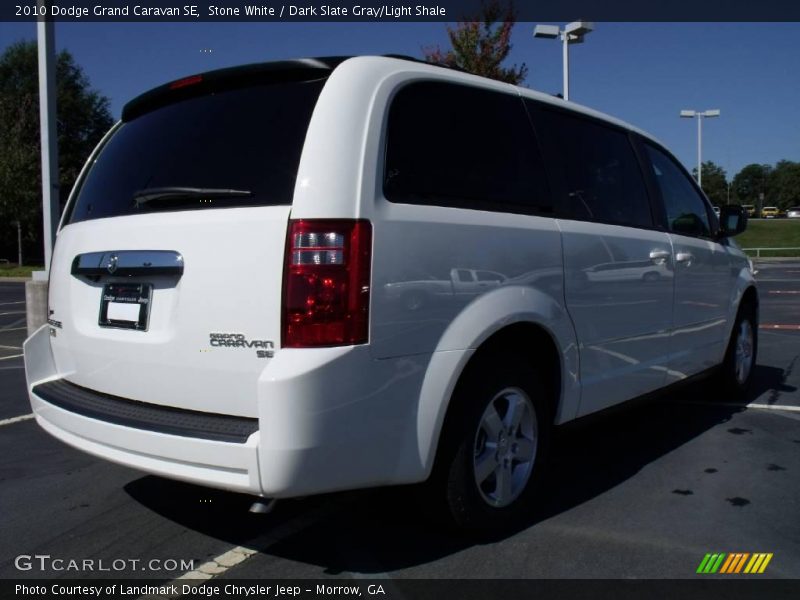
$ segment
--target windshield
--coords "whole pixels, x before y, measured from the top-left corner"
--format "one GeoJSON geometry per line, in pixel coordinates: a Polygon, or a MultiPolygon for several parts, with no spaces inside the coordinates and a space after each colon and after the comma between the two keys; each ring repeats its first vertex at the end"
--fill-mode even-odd
{"type": "Polygon", "coordinates": [[[167,210],[291,204],[299,162],[309,121],[325,80],[267,84],[229,90],[191,98],[161,107],[122,124],[106,143],[88,172],[71,209],[68,222],[167,210]],[[231,194],[222,203],[175,202],[165,207],[163,203],[138,201],[143,191],[161,188],[194,188],[200,190],[247,190],[246,194],[231,194]]]}

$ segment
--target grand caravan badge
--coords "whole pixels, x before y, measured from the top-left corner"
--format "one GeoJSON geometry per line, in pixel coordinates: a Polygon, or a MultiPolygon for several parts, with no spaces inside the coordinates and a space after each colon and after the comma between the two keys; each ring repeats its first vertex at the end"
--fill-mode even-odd
{"type": "Polygon", "coordinates": [[[228,348],[256,348],[257,357],[262,358],[272,358],[274,355],[274,342],[267,340],[248,340],[244,334],[236,333],[210,333],[209,342],[211,347],[228,348]]]}

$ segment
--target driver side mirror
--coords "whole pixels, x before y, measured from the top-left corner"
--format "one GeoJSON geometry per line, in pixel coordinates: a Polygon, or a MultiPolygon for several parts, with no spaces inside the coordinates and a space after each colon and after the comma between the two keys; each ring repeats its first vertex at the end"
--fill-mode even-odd
{"type": "Polygon", "coordinates": [[[719,218],[720,226],[719,237],[731,237],[739,234],[746,230],[748,217],[747,213],[743,207],[738,205],[727,205],[722,207],[719,218]]]}

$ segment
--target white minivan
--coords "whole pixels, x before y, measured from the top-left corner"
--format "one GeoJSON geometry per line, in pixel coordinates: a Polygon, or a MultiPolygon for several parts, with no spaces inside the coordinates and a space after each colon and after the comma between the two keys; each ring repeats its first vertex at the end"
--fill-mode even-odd
{"type": "Polygon", "coordinates": [[[53,436],[86,452],[150,473],[273,499],[372,486],[420,483],[426,499],[453,523],[468,530],[494,531],[519,517],[537,489],[552,427],[702,374],[716,373],[728,394],[743,393],[752,377],[757,345],[758,297],[750,262],[730,238],[745,228],[742,208],[725,205],[719,218],[687,172],[657,140],[622,122],[549,95],[396,56],[291,60],[219,70],[171,82],[133,99],[88,161],[69,199],[59,229],[50,272],[49,321],[24,343],[28,391],[38,423],[53,436]]]}

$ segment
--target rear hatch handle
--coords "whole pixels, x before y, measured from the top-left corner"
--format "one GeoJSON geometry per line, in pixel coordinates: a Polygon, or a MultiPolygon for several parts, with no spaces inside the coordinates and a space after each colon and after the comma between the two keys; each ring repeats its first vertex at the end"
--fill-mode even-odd
{"type": "Polygon", "coordinates": [[[136,276],[163,275],[181,277],[184,269],[184,260],[180,252],[163,250],[119,250],[117,251],[93,252],[76,255],[72,263],[71,274],[76,277],[98,278],[102,276],[136,276]]]}

